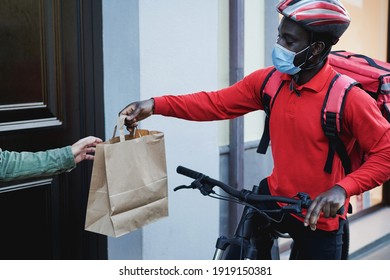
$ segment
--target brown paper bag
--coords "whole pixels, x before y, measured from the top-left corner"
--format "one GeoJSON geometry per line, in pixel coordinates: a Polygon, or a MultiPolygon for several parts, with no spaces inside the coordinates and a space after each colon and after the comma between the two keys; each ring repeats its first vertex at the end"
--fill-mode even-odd
{"type": "Polygon", "coordinates": [[[123,117],[118,118],[119,137],[115,137],[116,131],[115,127],[113,138],[107,142],[97,145],[94,160],[88,200],[85,226],[86,230],[114,237],[118,237],[168,215],[167,177],[165,151],[164,136],[162,132],[137,129],[133,135],[124,135],[123,124],[123,117]]]}

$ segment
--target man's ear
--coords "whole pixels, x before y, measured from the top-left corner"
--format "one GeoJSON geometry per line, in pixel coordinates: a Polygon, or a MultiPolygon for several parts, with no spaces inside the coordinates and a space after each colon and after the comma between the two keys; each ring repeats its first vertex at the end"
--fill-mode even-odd
{"type": "Polygon", "coordinates": [[[313,55],[315,55],[315,56],[320,54],[324,51],[325,47],[325,43],[322,41],[319,41],[315,42],[312,46],[312,50],[311,50],[313,55]]]}

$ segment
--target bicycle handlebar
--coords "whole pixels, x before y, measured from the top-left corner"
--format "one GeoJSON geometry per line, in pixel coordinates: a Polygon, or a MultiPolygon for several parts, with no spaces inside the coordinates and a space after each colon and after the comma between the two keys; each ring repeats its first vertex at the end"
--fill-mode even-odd
{"type": "MultiPolygon", "coordinates": [[[[286,203],[291,205],[295,205],[299,209],[295,208],[291,209],[291,212],[300,212],[302,208],[309,208],[312,202],[309,196],[305,193],[298,193],[296,198],[289,198],[281,196],[264,195],[260,195],[254,194],[250,191],[245,189],[241,190],[238,190],[217,180],[198,172],[182,166],[178,166],[176,170],[179,174],[186,176],[199,181],[201,184],[206,184],[212,187],[217,186],[230,195],[242,201],[250,204],[258,202],[277,202],[286,203]]],[[[337,212],[337,214],[344,214],[344,205],[337,212]]],[[[177,190],[178,188],[174,189],[177,190]]]]}
{"type": "Polygon", "coordinates": [[[217,186],[219,187],[227,193],[241,201],[249,203],[260,202],[270,202],[272,201],[276,202],[280,202],[289,204],[296,205],[303,208],[308,208],[311,202],[310,198],[306,194],[302,193],[301,194],[302,197],[296,198],[289,198],[281,196],[263,195],[259,195],[251,193],[251,191],[245,189],[241,190],[237,190],[228,185],[227,185],[220,181],[216,180],[196,171],[187,168],[182,166],[178,166],[176,172],[183,175],[210,185],[217,186]]]}

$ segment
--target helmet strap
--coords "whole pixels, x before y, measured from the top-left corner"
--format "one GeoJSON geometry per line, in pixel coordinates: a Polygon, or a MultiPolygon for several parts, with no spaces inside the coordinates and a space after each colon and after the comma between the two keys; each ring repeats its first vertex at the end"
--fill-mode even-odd
{"type": "MultiPolygon", "coordinates": [[[[317,63],[315,63],[311,65],[305,67],[305,66],[308,61],[312,56],[309,57],[310,54],[311,56],[311,51],[309,47],[309,50],[306,56],[305,61],[302,65],[301,69],[303,70],[301,71],[310,70],[316,67],[324,61],[325,61],[331,50],[332,46],[330,46],[321,56],[317,63]]],[[[314,42],[313,37],[314,37],[313,32],[309,33],[311,34],[310,44],[311,46],[314,42]]]]}

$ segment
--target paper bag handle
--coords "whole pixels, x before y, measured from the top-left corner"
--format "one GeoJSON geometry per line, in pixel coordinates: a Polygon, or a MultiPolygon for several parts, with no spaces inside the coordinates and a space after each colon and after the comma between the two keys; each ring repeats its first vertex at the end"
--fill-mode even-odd
{"type": "MultiPolygon", "coordinates": [[[[119,129],[119,136],[120,142],[124,142],[125,140],[124,128],[124,124],[126,117],[125,115],[120,115],[117,119],[117,124],[115,125],[113,134],[112,139],[115,138],[116,134],[117,128],[119,129]]],[[[137,134],[139,138],[140,137],[142,136],[139,130],[135,127],[130,134],[132,138],[135,138],[137,134]]]]}
{"type": "Polygon", "coordinates": [[[114,128],[114,130],[112,138],[114,138],[116,134],[116,130],[119,129],[119,134],[120,142],[124,142],[125,141],[124,128],[124,123],[126,116],[124,115],[120,115],[117,119],[117,123],[114,128]]]}

